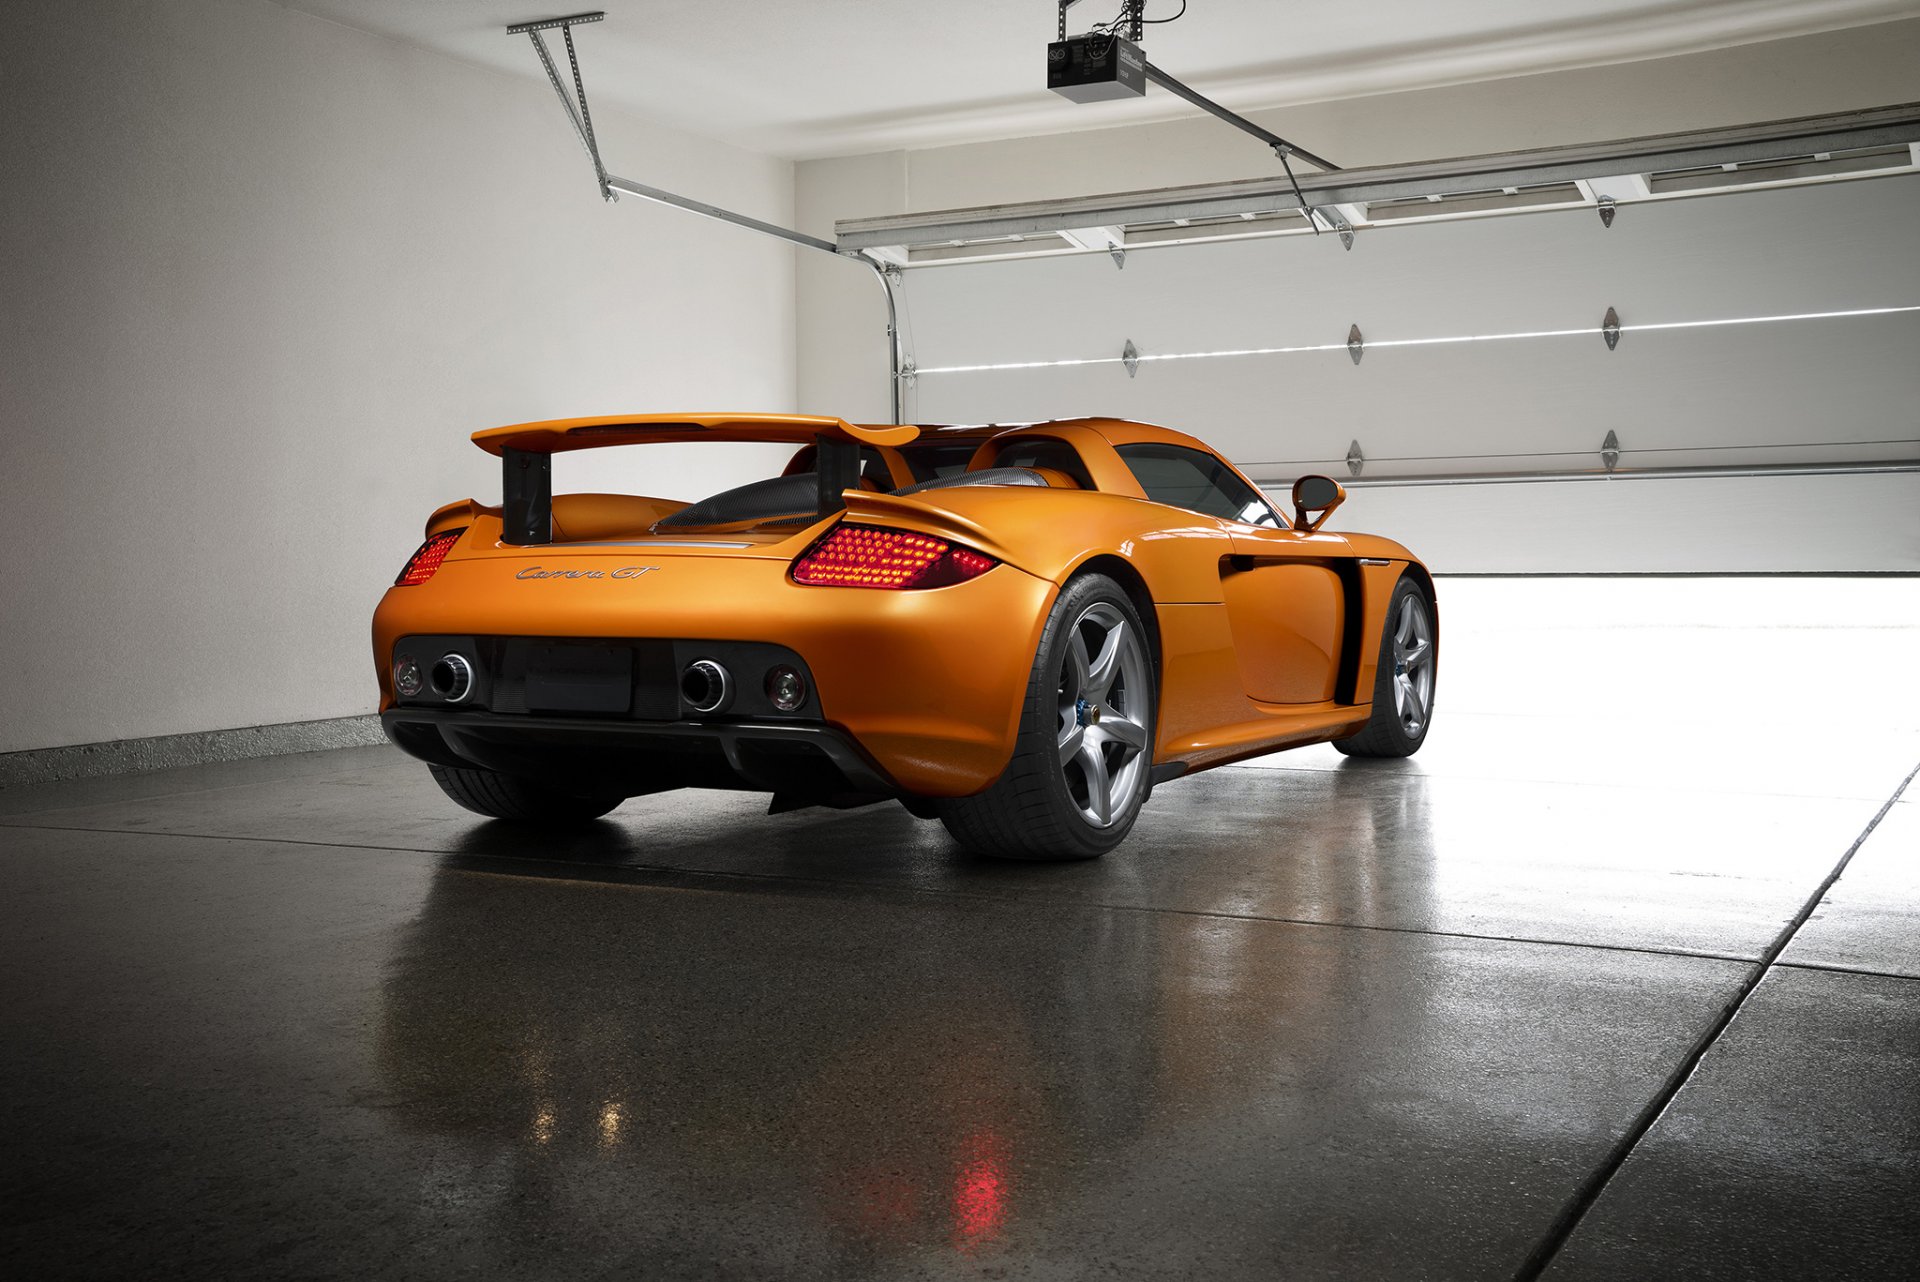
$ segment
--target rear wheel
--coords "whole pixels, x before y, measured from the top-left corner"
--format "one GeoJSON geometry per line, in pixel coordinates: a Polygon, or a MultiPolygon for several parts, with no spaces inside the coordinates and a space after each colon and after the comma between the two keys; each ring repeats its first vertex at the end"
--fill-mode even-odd
{"type": "Polygon", "coordinates": [[[1072,581],[1059,596],[1044,630],[1029,683],[1013,758],[999,780],[979,795],[942,803],[941,818],[955,839],[973,852],[1005,858],[1040,861],[1095,858],[1118,845],[1130,831],[1148,792],[1155,703],[1153,668],[1143,623],[1127,594],[1110,578],[1092,573],[1072,581]]]}
{"type": "Polygon", "coordinates": [[[1423,587],[1412,577],[1402,577],[1389,603],[1381,645],[1370,720],[1356,736],[1334,742],[1334,748],[1345,755],[1367,757],[1405,757],[1418,750],[1425,739],[1432,716],[1437,670],[1437,634],[1432,603],[1423,587]]]}
{"type": "Polygon", "coordinates": [[[450,799],[465,808],[488,817],[533,824],[560,825],[587,823],[615,809],[626,798],[614,793],[571,793],[521,778],[480,769],[428,765],[435,781],[450,799]]]}

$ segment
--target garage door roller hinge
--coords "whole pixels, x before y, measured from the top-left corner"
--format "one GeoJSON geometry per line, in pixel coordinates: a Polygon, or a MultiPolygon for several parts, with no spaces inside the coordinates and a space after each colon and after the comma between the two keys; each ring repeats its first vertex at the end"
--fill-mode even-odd
{"type": "Polygon", "coordinates": [[[1340,209],[1329,207],[1304,208],[1304,214],[1317,234],[1322,228],[1336,232],[1344,249],[1350,252],[1354,245],[1355,231],[1351,223],[1340,209]]]}

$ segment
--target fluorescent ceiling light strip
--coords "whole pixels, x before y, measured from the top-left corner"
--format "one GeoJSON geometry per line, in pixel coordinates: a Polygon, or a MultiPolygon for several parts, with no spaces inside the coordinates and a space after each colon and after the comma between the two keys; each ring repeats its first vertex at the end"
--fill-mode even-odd
{"type": "MultiPolygon", "coordinates": [[[[1621,324],[1621,333],[1720,327],[1769,323],[1888,315],[1920,312],[1920,305],[1688,321],[1621,324]]],[[[1600,326],[1578,328],[1454,336],[1363,341],[1365,350],[1561,337],[1591,336],[1602,332],[1600,326]]],[[[944,374],[1123,364],[1126,358],[1116,356],[917,368],[917,376],[944,374]]],[[[1348,350],[1346,342],[1321,344],[1138,355],[1138,363],[1348,350]]]]}

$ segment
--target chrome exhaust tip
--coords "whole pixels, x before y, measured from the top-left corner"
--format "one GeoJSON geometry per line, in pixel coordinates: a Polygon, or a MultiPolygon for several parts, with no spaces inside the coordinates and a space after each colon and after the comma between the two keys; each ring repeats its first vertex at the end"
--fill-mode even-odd
{"type": "Polygon", "coordinates": [[[725,667],[713,660],[699,659],[688,665],[681,676],[681,696],[696,713],[709,714],[722,710],[731,700],[734,688],[731,676],[725,667]]]}
{"type": "Polygon", "coordinates": [[[468,660],[457,652],[449,652],[435,662],[428,675],[428,684],[435,694],[449,702],[457,703],[469,696],[473,688],[473,669],[468,660]]]}

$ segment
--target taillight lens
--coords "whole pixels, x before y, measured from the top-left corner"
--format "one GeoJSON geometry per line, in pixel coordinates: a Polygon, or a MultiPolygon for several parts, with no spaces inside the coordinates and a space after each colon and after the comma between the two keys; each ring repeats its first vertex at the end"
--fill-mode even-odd
{"type": "Polygon", "coordinates": [[[463,532],[463,528],[443,532],[429,537],[411,557],[395,581],[395,586],[415,586],[426,582],[434,575],[455,543],[463,532]]]}
{"type": "Polygon", "coordinates": [[[999,563],[994,558],[929,535],[853,524],[840,524],[794,563],[793,579],[802,585],[863,587],[887,589],[921,589],[951,585],[977,577],[999,563]]]}

